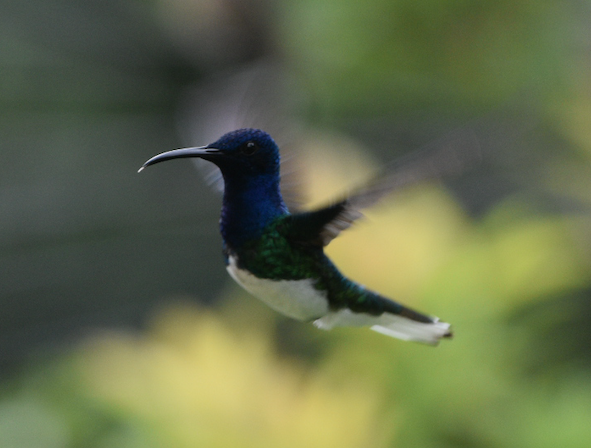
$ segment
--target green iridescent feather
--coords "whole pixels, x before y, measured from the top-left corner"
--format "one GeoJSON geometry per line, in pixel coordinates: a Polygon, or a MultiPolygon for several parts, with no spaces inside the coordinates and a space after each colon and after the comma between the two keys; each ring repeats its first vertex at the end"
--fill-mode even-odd
{"type": "Polygon", "coordinates": [[[258,277],[277,281],[286,280],[298,280],[311,279],[316,289],[326,292],[330,308],[335,310],[347,307],[356,312],[363,312],[374,315],[378,315],[386,311],[400,314],[405,308],[345,278],[325,254],[321,245],[304,241],[298,241],[293,239],[294,234],[293,230],[294,222],[292,215],[282,215],[267,226],[260,237],[246,242],[240,249],[238,255],[239,267],[249,271],[258,277]]]}

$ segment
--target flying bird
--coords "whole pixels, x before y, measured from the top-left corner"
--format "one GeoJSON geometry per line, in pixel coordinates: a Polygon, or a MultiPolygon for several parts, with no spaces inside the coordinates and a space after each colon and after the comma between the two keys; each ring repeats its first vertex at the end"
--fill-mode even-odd
{"type": "Polygon", "coordinates": [[[261,130],[248,128],[229,132],[208,146],[177,149],[159,154],[146,161],[139,171],[150,165],[177,158],[199,158],[215,164],[221,172],[224,185],[220,224],[226,268],[232,278],[246,290],[275,310],[294,319],[312,322],[319,328],[327,330],[337,326],[368,326],[373,330],[392,337],[435,345],[443,338],[451,338],[450,325],[432,316],[421,313],[370,290],[344,276],[324,252],[324,247],[362,216],[361,209],[372,205],[392,191],[425,179],[461,171],[472,156],[461,150],[454,150],[453,145],[395,164],[379,176],[355,191],[321,208],[309,211],[291,213],[283,199],[280,189],[280,150],[270,135],[261,130]]]}

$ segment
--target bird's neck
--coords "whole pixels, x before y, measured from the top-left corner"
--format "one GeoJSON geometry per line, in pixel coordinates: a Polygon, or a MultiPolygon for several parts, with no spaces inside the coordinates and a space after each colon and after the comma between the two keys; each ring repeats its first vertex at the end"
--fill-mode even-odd
{"type": "Polygon", "coordinates": [[[233,177],[229,179],[224,175],[224,193],[220,224],[221,233],[225,243],[229,248],[237,250],[246,242],[260,237],[267,225],[280,215],[287,213],[287,209],[281,195],[279,185],[279,175],[263,175],[254,177],[233,177]]]}

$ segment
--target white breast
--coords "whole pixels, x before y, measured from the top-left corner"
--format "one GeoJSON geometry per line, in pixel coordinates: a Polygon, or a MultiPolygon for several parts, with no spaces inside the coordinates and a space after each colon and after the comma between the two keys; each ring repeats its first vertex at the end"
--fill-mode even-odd
{"type": "Polygon", "coordinates": [[[227,269],[232,278],[246,290],[275,310],[292,318],[305,321],[315,319],[325,315],[329,311],[326,294],[314,288],[312,280],[279,280],[261,279],[256,277],[247,271],[238,268],[235,257],[230,257],[227,269]]]}

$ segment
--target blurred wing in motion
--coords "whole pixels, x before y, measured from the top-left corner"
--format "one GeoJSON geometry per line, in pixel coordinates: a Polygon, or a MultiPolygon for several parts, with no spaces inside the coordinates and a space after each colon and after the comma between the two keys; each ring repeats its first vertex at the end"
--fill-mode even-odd
{"type": "Polygon", "coordinates": [[[475,134],[469,130],[461,130],[418,151],[396,161],[383,169],[382,173],[344,198],[330,205],[311,211],[292,215],[294,233],[292,237],[296,240],[307,243],[326,246],[342,231],[350,227],[354,221],[363,216],[361,210],[371,206],[390,193],[426,180],[435,179],[459,174],[477,164],[481,159],[481,151],[475,134]]]}
{"type": "MultiPolygon", "coordinates": [[[[294,148],[297,144],[297,125],[291,117],[289,110],[293,102],[292,98],[297,90],[289,86],[289,77],[277,64],[263,62],[252,65],[241,71],[222,76],[218,75],[208,83],[203,83],[186,96],[185,103],[181,108],[180,128],[188,143],[202,145],[216,140],[225,133],[242,128],[257,128],[262,129],[271,134],[281,150],[281,189],[284,200],[290,209],[298,208],[304,202],[300,168],[293,156],[294,148]]],[[[198,168],[202,172],[207,183],[218,191],[223,192],[223,179],[220,171],[215,165],[196,158],[192,159],[198,168]]]]}

